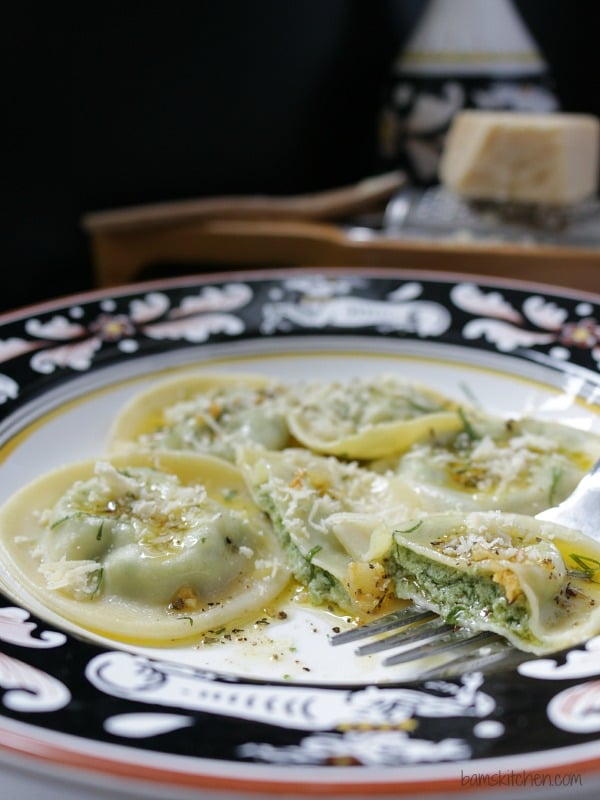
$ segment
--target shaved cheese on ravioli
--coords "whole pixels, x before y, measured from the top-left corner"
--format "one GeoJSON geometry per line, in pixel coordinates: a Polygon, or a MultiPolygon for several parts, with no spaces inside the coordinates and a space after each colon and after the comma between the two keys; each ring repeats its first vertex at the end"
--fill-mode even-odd
{"type": "Polygon", "coordinates": [[[374,533],[368,558],[382,563],[393,582],[396,595],[415,601],[445,618],[450,623],[476,630],[488,630],[500,634],[519,649],[539,654],[555,652],[575,645],[600,632],[600,544],[577,531],[525,515],[488,511],[466,513],[442,512],[413,520],[398,526],[380,526],[374,533]]]}
{"type": "Polygon", "coordinates": [[[415,383],[400,380],[394,376],[383,375],[373,378],[359,378],[345,382],[333,381],[308,382],[293,389],[298,402],[289,415],[289,428],[300,444],[318,453],[334,455],[351,459],[372,459],[407,450],[413,443],[440,432],[461,429],[461,420],[457,413],[457,404],[431,388],[415,383]]]}
{"type": "Polygon", "coordinates": [[[246,374],[192,373],[161,382],[138,394],[120,411],[110,431],[109,446],[111,451],[118,452],[129,447],[157,450],[180,450],[211,454],[233,462],[239,445],[260,446],[278,451],[289,443],[289,434],[286,416],[287,408],[287,390],[283,384],[263,376],[246,374]]]}
{"type": "Polygon", "coordinates": [[[416,444],[405,454],[396,459],[384,460],[370,465],[376,472],[390,470],[404,479],[420,493],[431,509],[500,510],[533,515],[564,500],[574,489],[584,475],[600,457],[600,436],[558,423],[529,418],[507,419],[479,413],[463,413],[464,426],[460,432],[433,437],[427,442],[416,444]]]}
{"type": "Polygon", "coordinates": [[[341,462],[334,457],[320,456],[305,450],[292,448],[281,452],[265,452],[246,450],[241,453],[240,466],[256,502],[270,517],[286,551],[289,565],[298,581],[306,587],[311,601],[317,604],[331,602],[354,613],[371,613],[379,609],[388,596],[388,582],[381,568],[365,566],[364,561],[373,530],[381,520],[404,519],[418,511],[418,498],[400,479],[385,477],[360,468],[356,463],[341,462]]]}
{"type": "Polygon", "coordinates": [[[34,481],[11,498],[0,511],[0,561],[3,567],[2,588],[19,602],[27,593],[56,614],[82,627],[119,640],[165,645],[187,640],[243,616],[271,601],[284,587],[290,578],[279,544],[270,524],[252,501],[239,470],[218,458],[187,453],[134,453],[65,466],[34,481]]]}

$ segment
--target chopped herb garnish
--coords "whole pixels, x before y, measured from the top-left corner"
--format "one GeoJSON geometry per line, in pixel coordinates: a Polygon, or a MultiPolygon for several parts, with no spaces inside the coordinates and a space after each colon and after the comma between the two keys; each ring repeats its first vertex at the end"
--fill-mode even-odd
{"type": "Polygon", "coordinates": [[[406,400],[408,407],[419,414],[431,414],[442,410],[444,406],[437,405],[435,406],[430,403],[421,403],[417,401],[413,398],[407,397],[406,400]]]}
{"type": "Polygon", "coordinates": [[[97,541],[101,541],[103,532],[104,522],[105,521],[102,521],[99,526],[96,535],[96,539],[97,541]]]}
{"type": "Polygon", "coordinates": [[[318,545],[316,545],[307,553],[305,557],[307,561],[311,562],[315,555],[322,550],[322,546],[318,545]]]}
{"type": "Polygon", "coordinates": [[[600,569],[600,561],[596,559],[578,554],[572,553],[568,555],[588,578],[592,576],[600,569]]]}
{"type": "Polygon", "coordinates": [[[480,438],[479,435],[469,420],[464,411],[460,406],[457,411],[463,425],[464,430],[471,440],[476,440],[480,438]]]}
{"type": "Polygon", "coordinates": [[[50,525],[50,529],[53,530],[72,518],[72,515],[66,515],[53,523],[50,525]]]}
{"type": "Polygon", "coordinates": [[[459,385],[466,398],[468,398],[472,405],[481,407],[481,403],[474,393],[471,386],[465,382],[461,381],[459,385]]]}
{"type": "Polygon", "coordinates": [[[418,529],[423,523],[423,520],[418,520],[413,526],[407,529],[398,529],[394,530],[394,534],[398,533],[399,534],[411,533],[418,529]]]}
{"type": "Polygon", "coordinates": [[[564,470],[557,466],[552,467],[551,479],[551,483],[549,493],[549,502],[553,505],[556,491],[560,480],[564,470]]]}
{"type": "Polygon", "coordinates": [[[103,578],[104,572],[104,567],[99,567],[98,569],[93,571],[90,575],[90,579],[95,580],[96,582],[91,593],[92,597],[96,595],[100,590],[103,578]]]}

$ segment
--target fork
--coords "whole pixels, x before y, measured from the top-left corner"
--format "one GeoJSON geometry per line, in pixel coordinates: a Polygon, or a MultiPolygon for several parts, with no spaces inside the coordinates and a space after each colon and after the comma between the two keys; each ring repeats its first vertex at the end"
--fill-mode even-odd
{"type": "MultiPolygon", "coordinates": [[[[337,646],[372,639],[354,649],[357,656],[365,656],[393,649],[393,653],[382,660],[383,666],[426,662],[418,672],[421,677],[442,673],[448,675],[459,671],[467,661],[470,669],[484,669],[491,665],[515,663],[530,655],[519,651],[497,634],[487,631],[476,631],[447,623],[433,612],[414,603],[371,622],[334,635],[329,639],[332,645],[337,646]]],[[[591,538],[600,539],[600,460],[582,479],[571,495],[558,505],[540,512],[535,518],[577,529],[591,538]]]]}

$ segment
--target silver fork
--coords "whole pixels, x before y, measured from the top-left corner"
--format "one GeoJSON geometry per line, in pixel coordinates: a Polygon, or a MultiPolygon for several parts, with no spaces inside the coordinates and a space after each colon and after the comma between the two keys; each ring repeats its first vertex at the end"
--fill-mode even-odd
{"type": "MultiPolygon", "coordinates": [[[[487,668],[491,665],[514,663],[532,656],[519,651],[495,633],[459,628],[444,621],[433,612],[413,603],[400,610],[386,615],[370,623],[336,634],[330,638],[330,643],[335,646],[358,642],[368,638],[372,640],[355,648],[355,655],[365,656],[393,649],[393,653],[382,660],[384,666],[424,662],[424,668],[419,670],[420,677],[441,673],[447,675],[460,671],[467,661],[470,670],[487,668]]],[[[577,529],[591,538],[600,539],[600,461],[598,461],[580,482],[572,494],[560,504],[536,515],[537,519],[546,520],[577,529]]]]}

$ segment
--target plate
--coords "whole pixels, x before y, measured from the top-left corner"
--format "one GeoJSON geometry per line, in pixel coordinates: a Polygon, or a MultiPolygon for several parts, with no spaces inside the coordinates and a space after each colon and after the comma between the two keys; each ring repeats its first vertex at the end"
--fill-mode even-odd
{"type": "MultiPolygon", "coordinates": [[[[552,788],[552,795],[595,796],[600,786],[600,637],[551,659],[528,657],[516,666],[429,679],[408,668],[383,667],[378,656],[357,657],[350,645],[333,648],[328,639],[337,620],[327,611],[304,609],[290,601],[285,617],[272,611],[244,622],[243,633],[234,642],[220,639],[178,649],[129,647],[77,630],[26,597],[0,597],[0,757],[4,786],[24,796],[43,785],[45,797],[90,797],[249,798],[253,796],[434,797],[461,790],[476,798],[500,788],[509,796],[552,788]]],[[[394,371],[505,414],[527,412],[600,433],[600,297],[535,285],[448,274],[330,269],[232,273],[149,283],[68,298],[4,316],[0,322],[0,503],[29,480],[63,463],[101,455],[115,411],[135,392],[181,370],[254,371],[288,380],[299,377],[348,377],[394,371]]]]}

